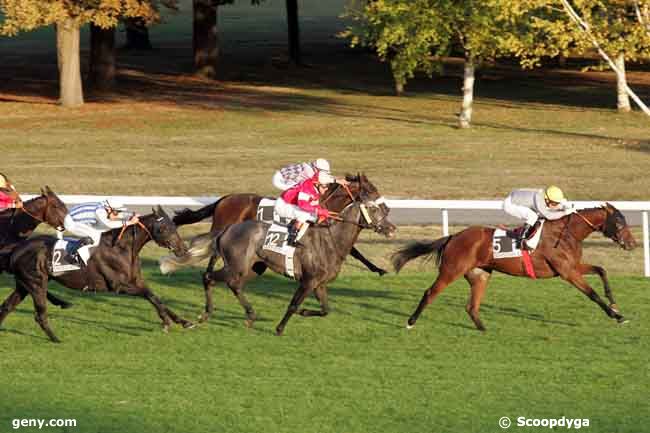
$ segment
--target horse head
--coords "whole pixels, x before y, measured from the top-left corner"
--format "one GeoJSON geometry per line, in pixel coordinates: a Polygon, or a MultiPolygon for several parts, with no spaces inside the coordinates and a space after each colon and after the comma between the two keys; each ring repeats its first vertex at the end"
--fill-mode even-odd
{"type": "Polygon", "coordinates": [[[638,245],[629,227],[623,214],[610,203],[606,203],[602,208],[606,214],[601,230],[604,235],[615,242],[624,249],[628,251],[633,249],[638,245]]]}
{"type": "Polygon", "coordinates": [[[364,174],[360,173],[355,177],[347,176],[346,178],[352,185],[355,184],[356,190],[352,194],[355,202],[358,202],[363,218],[363,222],[362,226],[365,228],[371,228],[376,232],[382,234],[387,237],[393,237],[396,231],[396,226],[387,218],[390,210],[385,201],[375,186],[367,178],[364,174]]]}
{"type": "Polygon", "coordinates": [[[172,220],[164,210],[158,205],[157,207],[152,209],[153,213],[153,220],[151,223],[149,228],[152,239],[160,246],[168,249],[174,253],[178,257],[184,256],[187,252],[186,246],[179,234],[175,225],[172,220]]]}
{"type": "Polygon", "coordinates": [[[64,219],[68,212],[68,209],[61,199],[47,185],[41,189],[41,195],[40,197],[25,204],[25,209],[30,215],[36,219],[39,219],[54,228],[60,231],[63,231],[64,223],[64,219]],[[27,210],[28,203],[35,203],[34,209],[27,210]]]}

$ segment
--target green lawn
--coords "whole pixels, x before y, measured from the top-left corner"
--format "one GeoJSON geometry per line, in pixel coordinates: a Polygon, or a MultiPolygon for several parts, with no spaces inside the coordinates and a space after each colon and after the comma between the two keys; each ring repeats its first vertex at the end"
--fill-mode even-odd
{"type": "MultiPolygon", "coordinates": [[[[496,432],[498,418],[589,418],[591,432],[615,433],[647,431],[648,337],[649,297],[646,280],[634,277],[615,277],[612,284],[622,309],[631,321],[622,326],[607,318],[592,302],[559,280],[536,282],[496,275],[489,288],[481,313],[488,330],[484,335],[474,329],[463,308],[469,291],[463,281],[453,284],[426,310],[414,330],[405,330],[405,321],[434,277],[430,265],[412,265],[402,274],[379,278],[349,267],[330,287],[332,313],[326,319],[293,317],[283,337],[272,336],[274,328],[284,312],[296,284],[269,274],[249,286],[248,294],[260,317],[253,330],[244,328],[242,310],[230,292],[221,287],[216,290],[216,314],[209,323],[192,330],[173,329],[168,335],[162,334],[155,311],[145,300],[97,294],[82,294],[53,286],[53,291],[76,304],[69,310],[50,309],[51,324],[63,344],[49,344],[33,319],[32,302],[25,302],[6,320],[0,333],[2,360],[0,431],[9,431],[14,418],[75,418],[78,426],[67,430],[51,428],[46,431],[113,432],[392,432],[496,432]]],[[[188,319],[196,316],[204,305],[196,268],[170,277],[160,276],[152,261],[162,250],[147,250],[146,272],[151,285],[170,307],[188,319]]],[[[8,295],[10,280],[1,278],[0,297],[8,295]]]]}
{"type": "MultiPolygon", "coordinates": [[[[51,324],[63,344],[50,344],[34,321],[31,301],[25,301],[0,329],[0,433],[11,431],[13,418],[76,418],[77,428],[43,430],[54,432],[199,432],[342,433],[499,432],[498,418],[590,418],[589,433],[650,432],[647,406],[650,299],[647,279],[630,276],[642,274],[641,248],[629,255],[597,234],[585,245],[585,260],[608,268],[618,302],[630,322],[621,326],[608,319],[597,306],[563,281],[535,281],[494,276],[482,307],[487,333],[475,331],[463,308],[469,292],[463,280],[451,286],[422,315],[415,330],[407,331],[404,323],[435,276],[430,264],[410,264],[402,274],[373,277],[350,262],[330,288],[331,315],[323,319],[293,318],[280,339],[272,331],[284,313],[296,284],[270,274],[250,284],[248,294],[260,317],[253,330],[244,328],[242,309],[229,291],[218,287],[215,297],[217,311],[211,322],[194,329],[162,334],[155,311],[145,300],[73,292],[52,284],[52,291],[76,304],[69,310],[50,309],[51,324]]],[[[274,0],[255,8],[244,2],[220,9],[222,52],[218,81],[191,77],[191,43],[187,1],[182,12],[151,32],[156,50],[146,53],[118,53],[118,87],[114,93],[86,93],[88,104],[76,111],[56,107],[56,64],[52,29],[0,41],[0,140],[1,168],[23,192],[36,192],[42,184],[66,194],[213,195],[247,191],[272,194],[271,174],[284,163],[328,157],[336,173],[364,171],[384,195],[403,198],[488,199],[504,197],[512,188],[559,184],[571,199],[649,200],[650,121],[639,113],[615,114],[614,76],[610,73],[552,69],[523,74],[506,65],[483,70],[477,81],[473,129],[465,131],[455,129],[461,86],[457,61],[449,60],[444,77],[419,78],[407,87],[407,97],[394,98],[388,68],[364,50],[351,50],[333,36],[343,24],[335,18],[344,2],[301,2],[306,68],[287,66],[282,1],[274,0]]],[[[153,265],[160,249],[146,248],[146,273],[152,289],[185,318],[195,318],[204,306],[197,268],[164,278],[153,265]]],[[[439,227],[402,227],[393,242],[365,233],[359,248],[384,267],[390,252],[409,240],[440,236],[439,227]]],[[[647,101],[650,97],[648,73],[637,70],[629,72],[630,85],[647,101]]],[[[0,276],[0,299],[6,298],[14,282],[6,275],[0,276]]],[[[183,229],[185,237],[202,229],[183,229]]],[[[599,281],[590,279],[601,294],[599,281]]]]}

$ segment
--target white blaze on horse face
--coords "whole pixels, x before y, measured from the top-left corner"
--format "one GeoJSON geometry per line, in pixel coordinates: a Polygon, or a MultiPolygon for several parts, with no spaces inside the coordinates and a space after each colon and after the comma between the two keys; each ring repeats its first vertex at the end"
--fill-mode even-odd
{"type": "Polygon", "coordinates": [[[368,224],[372,224],[373,223],[372,218],[371,218],[365,205],[361,203],[360,207],[362,214],[368,224]]]}

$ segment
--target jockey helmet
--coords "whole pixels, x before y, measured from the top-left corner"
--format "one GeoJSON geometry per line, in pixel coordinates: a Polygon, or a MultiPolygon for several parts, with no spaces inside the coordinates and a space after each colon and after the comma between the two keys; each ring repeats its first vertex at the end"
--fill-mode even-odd
{"type": "Polygon", "coordinates": [[[6,178],[3,174],[0,173],[0,188],[7,188],[8,184],[8,182],[6,178]]]}
{"type": "Polygon", "coordinates": [[[544,196],[546,200],[551,202],[560,203],[566,201],[564,194],[560,188],[556,186],[552,185],[546,188],[544,196]]]}
{"type": "Polygon", "coordinates": [[[313,165],[317,170],[322,171],[329,172],[330,170],[330,165],[328,161],[324,159],[320,158],[318,160],[317,158],[313,165]]]}

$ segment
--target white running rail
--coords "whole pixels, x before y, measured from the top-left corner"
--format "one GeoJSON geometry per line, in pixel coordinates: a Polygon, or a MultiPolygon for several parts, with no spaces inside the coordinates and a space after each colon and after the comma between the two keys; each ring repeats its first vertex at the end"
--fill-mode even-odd
{"type": "MultiPolygon", "coordinates": [[[[185,197],[179,196],[111,196],[89,195],[58,195],[67,205],[106,200],[118,201],[127,206],[153,206],[158,205],[170,207],[189,207],[202,206],[212,203],[217,200],[218,196],[185,197]]],[[[449,235],[449,210],[502,210],[502,200],[406,200],[387,199],[386,203],[390,208],[401,209],[423,209],[440,210],[442,218],[443,235],[449,235]]],[[[644,260],[644,273],[646,277],[650,277],[650,233],[649,222],[650,202],[632,201],[612,201],[611,204],[621,211],[633,211],[642,213],[644,260]]],[[[599,201],[574,201],[575,206],[580,209],[600,206],[605,202],[599,201]]],[[[27,194],[22,199],[27,200],[36,196],[27,194]]]]}

